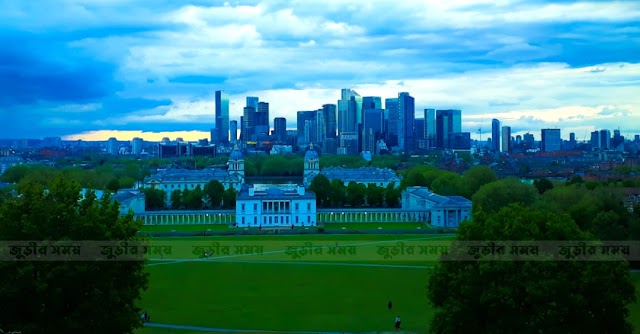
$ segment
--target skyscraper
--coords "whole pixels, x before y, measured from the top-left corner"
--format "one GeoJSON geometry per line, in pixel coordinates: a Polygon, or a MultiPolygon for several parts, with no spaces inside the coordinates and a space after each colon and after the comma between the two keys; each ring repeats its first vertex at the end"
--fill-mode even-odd
{"type": "Polygon", "coordinates": [[[281,143],[287,142],[286,141],[287,137],[286,124],[286,119],[281,117],[279,117],[274,119],[274,133],[275,141],[281,143]]]}
{"type": "Polygon", "coordinates": [[[541,129],[541,152],[549,152],[560,151],[562,142],[561,137],[561,129],[541,129]]]}
{"type": "Polygon", "coordinates": [[[452,148],[450,141],[450,133],[461,133],[461,110],[455,110],[449,109],[451,110],[436,110],[436,147],[441,148],[448,149],[452,148]]]}
{"type": "Polygon", "coordinates": [[[118,155],[119,153],[119,144],[116,138],[114,137],[112,137],[108,139],[107,144],[107,153],[110,155],[118,155]]]}
{"type": "Polygon", "coordinates": [[[363,111],[364,113],[364,117],[362,129],[362,139],[363,141],[362,150],[366,151],[375,152],[375,144],[377,140],[381,139],[383,134],[384,118],[384,113],[383,109],[367,109],[363,111]]]}
{"type": "Polygon", "coordinates": [[[415,111],[415,99],[406,92],[402,92],[398,94],[398,113],[399,117],[398,124],[398,146],[406,152],[413,152],[415,147],[414,129],[415,111]]]}
{"type": "Polygon", "coordinates": [[[254,108],[254,110],[258,110],[259,97],[246,97],[246,106],[254,108]]]}
{"type": "Polygon", "coordinates": [[[611,134],[609,130],[603,130],[600,130],[600,148],[603,150],[607,150],[611,149],[611,144],[610,146],[611,138],[611,134]]]}
{"type": "Polygon", "coordinates": [[[136,155],[140,155],[142,152],[143,143],[143,139],[142,139],[138,137],[132,139],[131,145],[132,147],[131,154],[136,155]]]}
{"type": "Polygon", "coordinates": [[[430,149],[435,146],[436,130],[436,114],[435,109],[424,109],[424,123],[425,121],[424,128],[425,132],[424,137],[426,141],[426,149],[430,149]]]}
{"type": "Polygon", "coordinates": [[[512,154],[511,143],[511,128],[508,126],[503,126],[502,129],[502,152],[510,154],[511,152],[512,154]]]}
{"type": "Polygon", "coordinates": [[[362,102],[362,107],[363,113],[365,110],[376,109],[382,109],[381,97],[370,96],[368,97],[363,97],[362,102]]]}
{"type": "Polygon", "coordinates": [[[307,145],[316,137],[315,133],[316,129],[314,128],[315,118],[317,114],[316,110],[312,111],[297,111],[297,127],[298,145],[307,145]]]}
{"type": "Polygon", "coordinates": [[[491,151],[498,152],[500,152],[500,121],[497,119],[493,119],[492,122],[492,132],[491,151]]]}
{"type": "Polygon", "coordinates": [[[254,128],[255,108],[247,106],[243,110],[243,122],[242,141],[246,142],[248,141],[252,141],[254,136],[254,128]]]}
{"type": "Polygon", "coordinates": [[[230,122],[230,134],[231,142],[234,143],[237,141],[238,133],[237,135],[238,126],[238,122],[235,120],[231,121],[230,122]]]}
{"type": "Polygon", "coordinates": [[[217,134],[216,139],[219,143],[226,144],[229,142],[229,97],[227,93],[223,91],[217,91],[215,92],[216,130],[217,134]]]}
{"type": "Polygon", "coordinates": [[[357,125],[362,122],[361,108],[362,106],[362,97],[356,92],[350,89],[341,89],[341,98],[338,102],[338,132],[353,132],[357,130],[357,125]]]}
{"type": "Polygon", "coordinates": [[[325,130],[325,134],[326,138],[334,138],[338,137],[336,132],[337,130],[336,111],[336,105],[332,104],[325,104],[322,106],[325,130]]]}
{"type": "Polygon", "coordinates": [[[398,139],[399,135],[398,128],[399,117],[398,112],[398,98],[389,98],[385,100],[385,117],[386,125],[385,129],[387,144],[389,148],[393,147],[398,145],[398,139]]]}
{"type": "Polygon", "coordinates": [[[257,110],[255,114],[254,125],[256,135],[259,139],[257,140],[265,140],[268,138],[270,129],[269,118],[269,103],[263,102],[258,102],[257,106],[257,110]]]}
{"type": "Polygon", "coordinates": [[[600,136],[599,131],[595,131],[591,132],[591,137],[590,142],[592,149],[599,149],[601,145],[600,144],[600,136]]]}

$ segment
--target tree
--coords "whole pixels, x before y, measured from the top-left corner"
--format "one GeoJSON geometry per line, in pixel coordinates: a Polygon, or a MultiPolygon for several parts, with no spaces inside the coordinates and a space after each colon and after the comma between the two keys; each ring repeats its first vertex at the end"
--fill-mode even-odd
{"type": "Polygon", "coordinates": [[[462,177],[458,174],[451,172],[445,171],[440,174],[433,182],[431,185],[433,192],[445,196],[458,195],[462,195],[461,185],[462,183],[462,177]]]}
{"type": "Polygon", "coordinates": [[[236,199],[237,193],[234,188],[231,187],[224,191],[223,196],[223,208],[227,209],[231,209],[235,208],[236,203],[236,199]]]}
{"type": "Polygon", "coordinates": [[[224,186],[220,182],[216,180],[212,180],[205,184],[203,192],[204,192],[204,196],[208,202],[211,208],[215,209],[220,208],[223,197],[224,190],[224,186]]]}
{"type": "MultiPolygon", "coordinates": [[[[628,305],[635,301],[635,293],[628,265],[624,260],[597,261],[459,261],[451,260],[437,263],[428,282],[428,296],[435,309],[435,315],[431,323],[430,333],[560,333],[632,333],[632,327],[627,320],[629,313],[628,305]]],[[[467,252],[467,248],[455,246],[462,241],[512,240],[516,241],[539,240],[588,240],[592,237],[583,231],[567,216],[524,207],[520,205],[510,205],[495,213],[474,215],[474,221],[462,223],[448,256],[459,256],[467,252]]]]}
{"type": "Polygon", "coordinates": [[[384,201],[384,188],[376,186],[375,184],[369,184],[367,188],[366,197],[366,201],[368,205],[374,207],[381,207],[384,201]]]}
{"type": "Polygon", "coordinates": [[[117,192],[120,188],[120,183],[118,179],[116,178],[112,178],[107,184],[106,189],[112,192],[117,192]]]}
{"type": "Polygon", "coordinates": [[[538,191],[540,194],[544,194],[547,190],[553,189],[554,187],[553,183],[549,180],[545,178],[541,178],[543,179],[538,179],[533,181],[534,186],[538,191]]]}
{"type": "Polygon", "coordinates": [[[198,210],[202,209],[203,204],[203,192],[199,184],[196,188],[190,191],[188,189],[184,189],[183,194],[182,200],[184,205],[187,209],[194,210],[198,210]]]}
{"type": "Polygon", "coordinates": [[[347,203],[353,207],[362,206],[365,200],[366,188],[364,185],[351,181],[347,186],[347,203]]]}
{"type": "Polygon", "coordinates": [[[331,205],[331,200],[330,198],[332,189],[331,184],[327,177],[322,174],[320,174],[314,177],[309,187],[309,190],[315,193],[318,206],[323,207],[327,207],[331,205]]]}
{"type": "Polygon", "coordinates": [[[347,190],[345,186],[343,181],[339,179],[334,179],[330,182],[331,188],[331,205],[334,207],[339,207],[344,206],[346,202],[346,198],[347,190]]]}
{"type": "MultiPolygon", "coordinates": [[[[172,209],[180,209],[182,206],[184,201],[183,200],[183,192],[177,189],[172,191],[170,196],[171,206],[172,209]]],[[[188,189],[185,189],[185,192],[188,192],[188,189]]]]}
{"type": "Polygon", "coordinates": [[[393,184],[389,183],[386,188],[385,191],[385,201],[388,207],[396,207],[400,205],[401,190],[397,188],[395,188],[393,184]]]}
{"type": "MultiPolygon", "coordinates": [[[[97,334],[130,333],[143,325],[139,317],[141,310],[136,305],[148,284],[148,274],[144,270],[144,261],[1,261],[0,266],[0,287],[3,305],[12,305],[0,311],[0,322],[2,329],[16,332],[42,334],[49,333],[77,333],[89,331],[97,334]]],[[[94,192],[90,192],[81,200],[79,183],[56,177],[47,188],[34,182],[24,182],[18,186],[19,196],[0,204],[0,233],[4,240],[19,240],[48,241],[71,240],[75,241],[96,240],[141,241],[135,235],[143,223],[133,219],[133,215],[120,217],[119,205],[111,201],[109,194],[98,200],[94,192]]]]}
{"type": "Polygon", "coordinates": [[[493,182],[497,180],[496,174],[492,171],[490,167],[483,165],[479,165],[468,170],[463,174],[462,179],[462,183],[460,189],[461,193],[459,194],[465,197],[470,198],[484,185],[493,182]]]}
{"type": "Polygon", "coordinates": [[[160,209],[165,208],[166,204],[165,205],[166,192],[162,190],[158,189],[150,188],[143,188],[142,192],[145,194],[145,210],[151,211],[160,209]]]}
{"type": "Polygon", "coordinates": [[[474,214],[480,210],[489,213],[499,211],[501,208],[513,203],[519,203],[528,206],[534,203],[538,195],[536,189],[529,185],[524,184],[515,178],[509,178],[487,184],[480,189],[476,193],[472,198],[473,208],[474,214]]]}

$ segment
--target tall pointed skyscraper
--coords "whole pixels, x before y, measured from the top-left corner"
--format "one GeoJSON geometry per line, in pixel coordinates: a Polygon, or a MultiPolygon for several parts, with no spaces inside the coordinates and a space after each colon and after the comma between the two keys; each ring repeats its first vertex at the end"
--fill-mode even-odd
{"type": "Polygon", "coordinates": [[[218,143],[226,144],[229,143],[229,97],[227,93],[223,91],[215,91],[215,107],[217,139],[218,143]]]}

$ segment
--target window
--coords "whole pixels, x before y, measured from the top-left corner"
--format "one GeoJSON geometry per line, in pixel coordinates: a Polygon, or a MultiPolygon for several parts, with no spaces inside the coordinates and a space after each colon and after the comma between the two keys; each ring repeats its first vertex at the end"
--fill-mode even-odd
{"type": "Polygon", "coordinates": [[[296,217],[295,221],[296,219],[296,224],[299,223],[299,218],[297,215],[296,217]]]}
{"type": "Polygon", "coordinates": [[[257,217],[254,216],[254,225],[258,224],[257,223],[257,217]]]}
{"type": "Polygon", "coordinates": [[[245,206],[244,202],[241,206],[241,210],[244,211],[245,211],[245,206]]]}
{"type": "Polygon", "coordinates": [[[275,224],[278,224],[279,222],[279,218],[277,215],[275,218],[275,224]]]}
{"type": "Polygon", "coordinates": [[[242,224],[245,224],[245,217],[242,217],[242,224]]]}
{"type": "Polygon", "coordinates": [[[311,203],[307,203],[307,210],[310,211],[311,209],[311,203]]]}
{"type": "Polygon", "coordinates": [[[299,209],[299,203],[295,203],[295,210],[298,211],[299,209]]]}
{"type": "Polygon", "coordinates": [[[310,223],[310,216],[307,216],[307,222],[310,223]]]}
{"type": "Polygon", "coordinates": [[[258,207],[257,203],[254,203],[253,208],[254,211],[257,211],[257,207],[258,207]]]}

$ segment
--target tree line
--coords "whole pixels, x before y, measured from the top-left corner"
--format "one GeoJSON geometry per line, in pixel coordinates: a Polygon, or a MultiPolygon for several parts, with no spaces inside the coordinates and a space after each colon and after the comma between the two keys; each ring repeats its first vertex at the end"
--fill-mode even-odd
{"type": "Polygon", "coordinates": [[[234,209],[235,205],[237,193],[234,188],[230,188],[225,190],[223,185],[218,180],[210,180],[203,188],[198,185],[193,189],[173,190],[170,194],[170,198],[169,203],[166,202],[167,193],[163,190],[151,188],[144,188],[146,210],[151,211],[167,209],[167,204],[174,210],[185,209],[189,210],[212,209],[234,209]]]}

